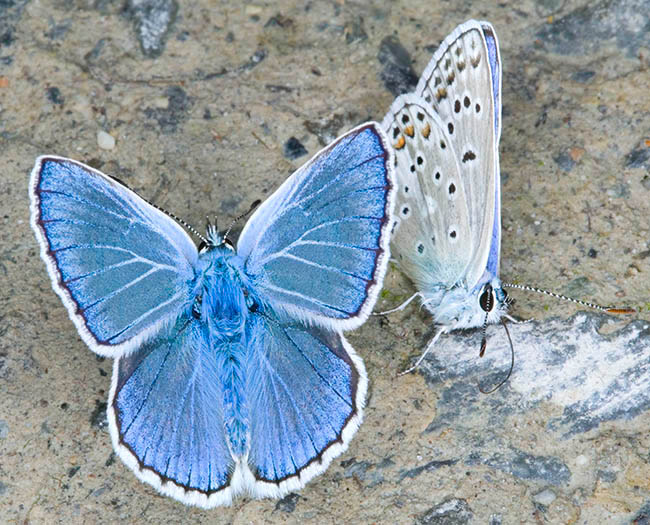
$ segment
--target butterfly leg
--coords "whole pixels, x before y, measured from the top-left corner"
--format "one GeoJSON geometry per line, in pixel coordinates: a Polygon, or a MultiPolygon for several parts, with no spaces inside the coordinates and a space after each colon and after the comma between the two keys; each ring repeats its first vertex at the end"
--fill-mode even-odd
{"type": "Polygon", "coordinates": [[[416,297],[421,296],[420,292],[417,292],[414,294],[404,302],[402,304],[395,308],[382,312],[375,312],[371,315],[379,316],[380,315],[385,315],[393,313],[397,311],[400,311],[406,308],[410,302],[412,302],[416,297]]]}
{"type": "Polygon", "coordinates": [[[411,372],[417,368],[442,334],[446,333],[447,329],[443,326],[435,335],[431,341],[428,344],[425,350],[413,366],[399,373],[398,376],[402,376],[411,372]]]}
{"type": "Polygon", "coordinates": [[[531,322],[535,320],[535,318],[531,318],[522,320],[518,320],[507,314],[506,313],[503,317],[514,324],[525,324],[531,322]]]}

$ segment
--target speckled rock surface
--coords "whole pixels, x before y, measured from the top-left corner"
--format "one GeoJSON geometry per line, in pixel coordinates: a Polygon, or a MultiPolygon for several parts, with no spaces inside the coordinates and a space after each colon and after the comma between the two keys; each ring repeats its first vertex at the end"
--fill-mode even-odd
{"type": "MultiPolygon", "coordinates": [[[[650,518],[650,123],[650,14],[642,0],[486,2],[395,1],[252,2],[96,1],[7,1],[0,3],[0,203],[3,221],[0,242],[0,523],[371,523],[647,523],[650,518]],[[150,200],[199,226],[213,213],[225,224],[259,198],[265,198],[297,167],[337,135],[368,118],[380,120],[397,92],[411,87],[440,41],[458,24],[470,18],[491,20],[500,39],[503,68],[503,128],[501,146],[503,202],[502,278],[537,285],[607,304],[623,304],[641,308],[637,316],[616,319],[520,292],[512,315],[536,321],[510,327],[517,357],[511,381],[491,396],[481,395],[477,386],[495,384],[508,369],[509,351],[502,327],[489,328],[487,357],[478,359],[479,332],[445,335],[417,373],[401,377],[395,375],[416,358],[433,333],[430,317],[415,306],[386,318],[373,318],[349,337],[368,368],[370,388],[366,418],[347,452],[302,490],[279,501],[237,500],[233,507],[207,511],[183,506],[139,482],[113,453],[104,415],[112,363],[94,356],[80,340],[50,284],[29,224],[27,178],[37,154],[52,153],[77,158],[120,178],[150,200]]],[[[406,279],[393,268],[379,310],[394,306],[414,291],[406,279]]]]}

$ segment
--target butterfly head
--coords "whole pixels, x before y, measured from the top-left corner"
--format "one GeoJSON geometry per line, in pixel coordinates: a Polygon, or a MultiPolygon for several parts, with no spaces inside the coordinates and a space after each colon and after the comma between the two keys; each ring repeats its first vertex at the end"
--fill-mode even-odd
{"type": "Polygon", "coordinates": [[[443,290],[425,297],[423,304],[432,312],[437,323],[454,329],[479,327],[484,325],[486,321],[490,324],[498,322],[506,312],[511,301],[502,287],[499,278],[485,274],[483,279],[471,290],[463,285],[457,285],[450,289],[443,290]]]}
{"type": "Polygon", "coordinates": [[[496,322],[506,311],[509,305],[512,301],[508,296],[506,290],[501,286],[500,279],[494,278],[484,284],[479,288],[478,301],[481,310],[487,315],[490,322],[496,322]],[[490,317],[492,315],[496,317],[493,321],[490,317]]]}
{"type": "Polygon", "coordinates": [[[229,228],[225,232],[223,236],[218,232],[216,218],[214,223],[210,222],[209,217],[207,220],[206,235],[199,247],[199,251],[202,253],[215,248],[222,247],[234,252],[235,250],[233,242],[230,240],[229,235],[235,224],[250,214],[260,205],[261,200],[254,201],[248,210],[233,220],[229,228]]]}
{"type": "Polygon", "coordinates": [[[228,236],[229,230],[222,235],[218,232],[216,220],[212,224],[208,218],[206,229],[206,234],[199,246],[199,252],[202,253],[218,248],[224,248],[230,251],[234,252],[234,245],[228,236]]]}
{"type": "Polygon", "coordinates": [[[478,287],[473,295],[475,301],[478,305],[478,314],[483,317],[482,322],[490,324],[498,322],[506,312],[512,301],[508,296],[500,281],[497,277],[492,277],[489,281],[485,282],[478,287]]]}

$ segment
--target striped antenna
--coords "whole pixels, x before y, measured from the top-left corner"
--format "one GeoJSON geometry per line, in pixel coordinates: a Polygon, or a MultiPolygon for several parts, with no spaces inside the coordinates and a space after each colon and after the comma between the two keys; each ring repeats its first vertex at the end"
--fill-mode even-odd
{"type": "Polygon", "coordinates": [[[637,312],[634,309],[625,307],[622,308],[609,306],[603,306],[569,297],[528,285],[522,285],[511,283],[500,283],[505,287],[541,293],[552,297],[572,302],[580,305],[612,314],[632,314],[637,312]]]}
{"type": "Polygon", "coordinates": [[[208,240],[193,227],[185,221],[179,217],[168,211],[158,206],[147,199],[131,188],[124,182],[118,178],[112,175],[108,175],[109,177],[125,187],[137,195],[150,205],[156,209],[160,211],[174,220],[180,224],[185,228],[191,233],[197,236],[204,243],[208,244],[208,240]]]}
{"type": "Polygon", "coordinates": [[[180,224],[185,228],[191,233],[198,237],[204,243],[208,244],[208,240],[193,227],[185,221],[179,217],[172,213],[148,201],[147,201],[150,205],[162,212],[180,224]]]}
{"type": "Polygon", "coordinates": [[[262,202],[260,199],[256,199],[252,204],[248,210],[240,215],[233,220],[230,226],[226,231],[223,237],[225,243],[228,238],[229,234],[236,223],[244,218],[254,211],[262,202]]]}

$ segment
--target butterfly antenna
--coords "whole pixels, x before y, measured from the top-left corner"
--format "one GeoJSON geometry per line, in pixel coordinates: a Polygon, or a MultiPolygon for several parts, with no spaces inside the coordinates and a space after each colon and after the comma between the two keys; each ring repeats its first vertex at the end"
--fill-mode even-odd
{"type": "Polygon", "coordinates": [[[502,319],[501,322],[506,332],[509,341],[511,352],[511,363],[510,368],[505,378],[500,382],[496,386],[489,390],[484,390],[479,383],[478,387],[480,392],[484,394],[489,394],[494,392],[502,387],[509,379],[511,375],[514,368],[515,357],[514,348],[510,334],[506,324],[502,319]]]}
{"type": "Polygon", "coordinates": [[[262,201],[259,199],[254,201],[248,210],[239,216],[234,219],[229,227],[226,231],[223,237],[224,243],[227,238],[235,224],[246,217],[250,214],[259,206],[262,201]]]}
{"type": "Polygon", "coordinates": [[[118,178],[113,176],[109,175],[109,177],[125,187],[137,195],[154,208],[168,216],[180,224],[190,232],[200,238],[202,242],[207,243],[207,239],[198,232],[195,228],[190,225],[185,221],[179,217],[163,208],[153,203],[149,200],[143,197],[137,192],[124,182],[118,178]]]}
{"type": "Polygon", "coordinates": [[[527,291],[531,291],[541,293],[556,298],[572,302],[580,305],[612,314],[630,314],[637,313],[635,309],[624,307],[604,306],[576,299],[528,285],[522,285],[511,283],[502,283],[502,286],[527,291]]]}

